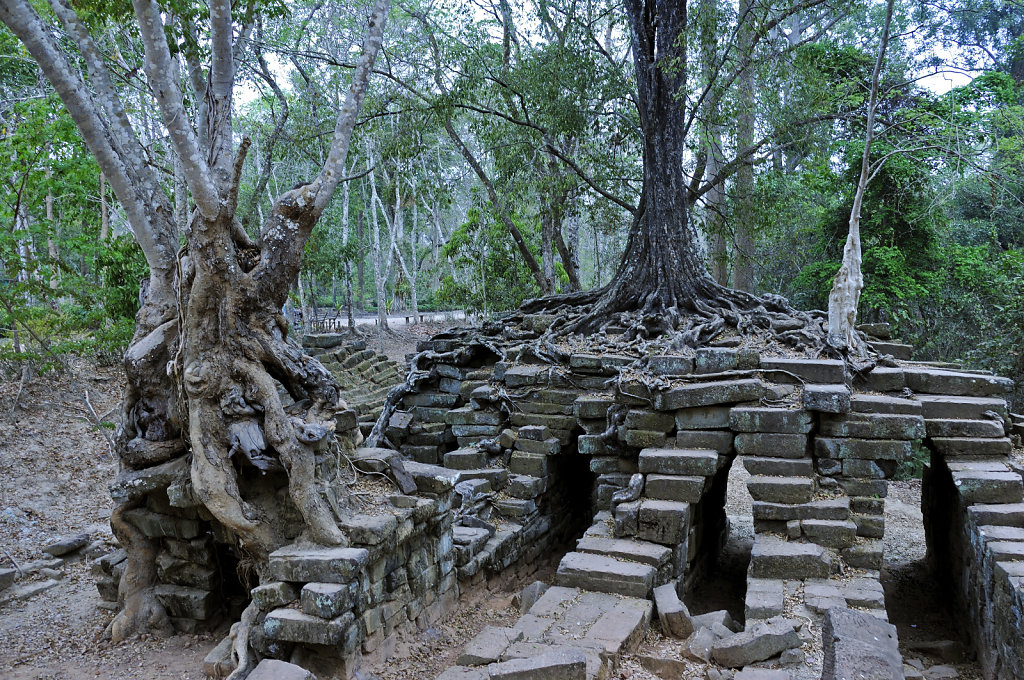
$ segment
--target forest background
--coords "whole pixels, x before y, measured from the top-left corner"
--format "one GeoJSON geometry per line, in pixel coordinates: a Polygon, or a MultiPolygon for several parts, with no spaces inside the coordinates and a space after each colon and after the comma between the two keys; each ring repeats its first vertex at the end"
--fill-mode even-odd
{"type": "MultiPolygon", "coordinates": [[[[642,191],[641,135],[627,19],[616,0],[412,0],[393,3],[381,52],[348,156],[347,177],[312,234],[290,302],[307,319],[330,312],[346,322],[356,314],[459,308],[484,316],[494,316],[538,295],[595,288],[611,280],[642,191]]],[[[1024,5],[1008,0],[898,0],[883,68],[871,158],[877,167],[861,209],[865,288],[860,303],[859,322],[889,321],[896,336],[916,346],[915,358],[961,362],[1024,381],[1024,5]]],[[[886,3],[836,0],[696,0],[688,4],[686,86],[679,94],[692,116],[685,132],[691,217],[701,228],[709,270],[720,283],[759,294],[782,294],[800,308],[824,308],[839,263],[863,152],[869,93],[886,3]]],[[[0,360],[6,370],[52,365],[63,354],[88,354],[116,363],[132,335],[146,263],[116,199],[61,103],[20,42],[0,27],[0,360]]],[[[358,0],[253,0],[235,3],[251,31],[239,39],[235,134],[253,140],[242,174],[238,216],[252,234],[275,197],[323,165],[370,6],[358,0]]],[[[103,52],[146,153],[171,195],[180,232],[190,216],[184,177],[142,73],[142,45],[127,2],[73,1],[103,52]]],[[[164,2],[167,39],[186,86],[192,65],[208,58],[206,38],[193,27],[207,10],[200,2],[164,2]]],[[[57,36],[73,55],[70,38],[57,36]]],[[[32,3],[45,16],[49,5],[32,3]]]]}

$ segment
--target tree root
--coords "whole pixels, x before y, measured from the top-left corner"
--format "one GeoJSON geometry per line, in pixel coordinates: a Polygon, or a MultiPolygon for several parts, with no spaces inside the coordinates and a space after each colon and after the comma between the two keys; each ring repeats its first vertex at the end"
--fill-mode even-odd
{"type": "Polygon", "coordinates": [[[243,612],[238,622],[233,625],[230,633],[232,640],[231,659],[236,666],[226,680],[244,680],[254,668],[256,664],[256,660],[249,643],[250,634],[255,625],[260,611],[255,602],[250,602],[243,612]]]}
{"type": "Polygon", "coordinates": [[[142,504],[143,500],[139,499],[117,507],[112,513],[110,523],[114,533],[127,554],[126,566],[119,587],[119,599],[122,605],[121,609],[104,631],[103,637],[117,643],[139,633],[154,633],[165,636],[174,633],[165,609],[153,593],[157,578],[156,559],[158,550],[156,542],[148,537],[124,517],[125,512],[142,504]]]}

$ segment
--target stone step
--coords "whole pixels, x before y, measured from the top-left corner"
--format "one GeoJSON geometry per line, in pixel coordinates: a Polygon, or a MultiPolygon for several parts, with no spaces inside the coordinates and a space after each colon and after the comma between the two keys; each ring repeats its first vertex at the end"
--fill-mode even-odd
{"type": "Polygon", "coordinates": [[[831,556],[822,546],[812,543],[791,542],[774,536],[761,534],[756,536],[750,559],[749,576],[756,578],[794,579],[823,578],[827,577],[831,571],[832,563],[831,556]]]}
{"type": "Polygon", "coordinates": [[[970,419],[977,420],[986,419],[986,411],[992,411],[1005,420],[1009,420],[1009,414],[1005,399],[994,397],[976,397],[920,394],[915,397],[921,404],[924,419],[970,419]]]}
{"type": "Polygon", "coordinates": [[[977,525],[989,525],[1013,527],[1024,527],[1024,503],[1015,503],[1011,504],[979,504],[968,507],[968,514],[977,525]]]}
{"type": "Polygon", "coordinates": [[[807,458],[798,459],[780,458],[756,456],[743,456],[741,460],[745,468],[751,475],[764,476],[793,477],[811,477],[814,473],[812,460],[807,458]]]}
{"type": "Polygon", "coordinates": [[[925,424],[920,415],[851,413],[840,415],[823,415],[820,420],[819,434],[824,436],[835,437],[851,437],[869,439],[919,439],[925,437],[925,424]]]}
{"type": "Polygon", "coordinates": [[[810,477],[772,477],[760,475],[755,475],[748,478],[747,483],[747,488],[754,501],[795,504],[806,503],[811,501],[814,491],[814,479],[810,477]]]}
{"type": "Polygon", "coordinates": [[[936,452],[944,456],[980,456],[999,457],[1008,456],[1012,451],[1012,443],[1008,437],[999,438],[951,437],[932,437],[930,441],[936,452]]]}
{"type": "Polygon", "coordinates": [[[868,343],[871,349],[880,354],[885,354],[892,355],[894,358],[902,360],[911,360],[914,349],[912,345],[898,343],[874,341],[868,343]]]}
{"type": "Polygon", "coordinates": [[[981,503],[1018,503],[1024,500],[1024,482],[1018,473],[1010,471],[963,470],[952,472],[954,482],[964,502],[969,505],[981,503]]]}
{"type": "Polygon", "coordinates": [[[701,449],[681,449],[648,448],[641,450],[639,456],[639,471],[643,473],[654,473],[674,475],[700,475],[709,476],[715,474],[718,468],[719,455],[716,451],[701,449]]]}
{"type": "Polygon", "coordinates": [[[930,394],[983,397],[1008,393],[1013,390],[1013,381],[1003,377],[941,369],[905,367],[904,372],[907,387],[916,392],[930,394]]]}
{"type": "Polygon", "coordinates": [[[881,395],[863,394],[851,394],[851,408],[854,413],[862,413],[917,415],[922,415],[922,402],[915,400],[881,395]]]}
{"type": "Polygon", "coordinates": [[[647,598],[653,588],[657,570],[652,566],[635,562],[631,562],[601,555],[579,552],[569,552],[563,557],[556,574],[556,584],[560,586],[623,595],[631,597],[647,598]]]}
{"type": "Polygon", "coordinates": [[[813,543],[826,547],[838,549],[848,547],[855,543],[857,534],[857,523],[847,520],[801,520],[801,529],[804,536],[813,543]]]}
{"type": "Polygon", "coordinates": [[[576,552],[588,553],[650,565],[659,569],[668,563],[672,556],[672,550],[668,547],[651,542],[627,539],[608,538],[585,536],[577,541],[576,552]]]}
{"type": "Polygon", "coordinates": [[[960,437],[983,438],[1002,438],[1005,434],[1004,425],[1001,420],[944,419],[930,419],[925,421],[926,432],[929,437],[960,437]]]}
{"type": "Polygon", "coordinates": [[[739,432],[756,433],[754,432],[805,434],[811,431],[812,423],[811,414],[806,411],[793,409],[758,407],[733,407],[729,413],[729,425],[732,430],[739,432]]]}
{"type": "Polygon", "coordinates": [[[475,448],[466,448],[464,449],[459,449],[444,454],[444,467],[451,469],[464,470],[476,469],[485,467],[487,463],[487,453],[475,448]]]}
{"type": "Polygon", "coordinates": [[[701,476],[687,476],[652,474],[646,476],[644,491],[644,496],[651,499],[677,501],[691,503],[696,503],[700,501],[708,484],[709,477],[701,476]]]}

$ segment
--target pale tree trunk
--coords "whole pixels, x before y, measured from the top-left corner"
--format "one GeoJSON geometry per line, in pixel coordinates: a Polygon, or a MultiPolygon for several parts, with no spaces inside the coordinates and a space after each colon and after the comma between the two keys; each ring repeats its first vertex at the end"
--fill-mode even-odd
{"type": "Polygon", "coordinates": [[[412,223],[409,231],[410,235],[410,262],[411,266],[410,275],[410,281],[412,308],[412,312],[415,324],[419,315],[418,304],[417,279],[418,269],[417,254],[418,202],[418,197],[415,184],[410,181],[413,199],[413,212],[412,223]]]}
{"type": "MultiPolygon", "coordinates": [[[[132,0],[145,56],[144,71],[156,98],[167,139],[177,155],[197,210],[185,233],[187,246],[180,254],[171,203],[153,171],[104,62],[85,25],[64,0],[51,0],[52,10],[79,49],[88,78],[68,60],[48,27],[26,0],[0,2],[0,18],[25,45],[56,91],[103,171],[150,266],[134,337],[124,359],[128,383],[116,447],[122,469],[142,469],[190,454],[192,492],[258,571],[265,571],[266,556],[297,532],[274,494],[250,494],[241,489],[235,466],[242,459],[271,468],[301,517],[304,537],[329,546],[347,543],[315,478],[315,450],[331,437],[332,446],[354,446],[356,441],[333,439],[335,413],[343,406],[334,377],[286,337],[287,328],[280,314],[291,281],[298,274],[305,243],[340,181],[351,138],[381,40],[390,0],[376,2],[324,164],[316,178],[276,198],[256,244],[250,240],[235,217],[241,168],[250,141],[244,139],[236,155],[233,147],[232,96],[235,76],[232,11],[228,0],[209,0],[210,71],[204,91],[197,93],[207,109],[197,133],[183,105],[160,8],[153,0],[132,0]],[[304,409],[294,416],[285,411],[277,391],[280,383],[304,409]],[[259,446],[239,448],[238,429],[245,429],[259,446]]],[[[124,515],[146,501],[140,494],[117,506],[110,525],[129,556],[120,589],[122,608],[107,630],[115,641],[143,632],[170,632],[168,616],[154,594],[157,543],[143,535],[124,515]]],[[[251,606],[233,631],[234,678],[244,677],[254,664],[247,637],[256,617],[251,606]]]]}
{"type": "Polygon", "coordinates": [[[861,267],[862,261],[860,234],[860,219],[864,195],[871,177],[870,153],[874,135],[874,125],[878,99],[880,73],[886,52],[893,11],[893,0],[888,0],[885,21],[872,76],[866,119],[865,143],[860,171],[849,221],[849,232],[844,248],[841,266],[835,277],[829,297],[828,322],[828,343],[834,347],[854,351],[863,351],[864,344],[856,329],[856,319],[859,299],[864,283],[861,267]]]}
{"type": "MultiPolygon", "coordinates": [[[[734,188],[735,199],[734,226],[735,235],[734,242],[733,288],[752,293],[754,286],[753,258],[754,241],[753,236],[756,224],[755,205],[753,198],[754,188],[754,176],[752,160],[747,160],[741,164],[736,173],[734,188]]],[[[754,140],[755,112],[754,77],[752,64],[748,64],[742,71],[738,79],[739,105],[736,126],[737,149],[746,149],[752,147],[754,140]]],[[[739,0],[739,25],[737,31],[737,48],[741,58],[750,61],[755,20],[753,0],[739,0]]]]}
{"type": "MultiPolygon", "coordinates": [[[[718,285],[727,286],[729,282],[729,256],[723,216],[726,197],[724,182],[716,182],[703,197],[703,222],[704,232],[709,242],[712,277],[718,285]]],[[[717,75],[717,59],[716,40],[718,33],[718,0],[703,0],[699,8],[700,44],[699,56],[702,75],[706,83],[710,83],[717,75]]],[[[718,97],[711,97],[706,104],[707,109],[702,118],[702,152],[706,159],[705,176],[712,180],[718,177],[724,164],[724,156],[722,148],[722,131],[718,121],[719,112],[718,97]]]]}
{"type": "MultiPolygon", "coordinates": [[[[45,200],[45,215],[47,222],[47,247],[49,260],[52,270],[49,285],[52,290],[57,290],[59,286],[59,276],[58,259],[59,255],[54,235],[56,228],[54,221],[53,196],[52,186],[48,186],[47,193],[45,200]]],[[[45,174],[49,184],[51,177],[51,169],[47,168],[45,174]]]]}
{"type": "Polygon", "coordinates": [[[108,240],[110,228],[109,217],[109,211],[106,194],[106,181],[104,173],[101,171],[99,177],[100,216],[100,241],[104,243],[108,240]]]}
{"type": "Polygon", "coordinates": [[[375,178],[375,173],[371,170],[369,175],[371,188],[371,199],[370,208],[371,212],[372,248],[372,254],[373,270],[381,347],[383,347],[383,332],[388,329],[385,302],[385,280],[383,274],[383,255],[381,247],[377,210],[377,206],[380,202],[377,192],[375,178]]]}

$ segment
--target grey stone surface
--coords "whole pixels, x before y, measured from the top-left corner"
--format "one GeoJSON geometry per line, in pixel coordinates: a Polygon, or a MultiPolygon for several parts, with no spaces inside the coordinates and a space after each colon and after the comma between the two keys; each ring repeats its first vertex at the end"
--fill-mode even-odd
{"type": "Polygon", "coordinates": [[[706,662],[711,659],[713,645],[717,639],[709,627],[701,626],[687,640],[680,651],[685,656],[694,660],[706,662]]]}
{"type": "Polygon", "coordinates": [[[782,614],[784,605],[784,588],[783,581],[774,579],[766,579],[748,578],[747,583],[747,590],[745,600],[745,618],[748,622],[754,619],[767,619],[782,614]]]}
{"type": "Polygon", "coordinates": [[[797,459],[809,456],[809,441],[806,434],[779,433],[754,432],[736,434],[734,445],[737,453],[744,456],[766,456],[797,459]]]}
{"type": "Polygon", "coordinates": [[[761,407],[735,407],[730,410],[729,421],[729,427],[738,432],[750,432],[807,434],[810,430],[812,425],[811,414],[803,410],[761,407]]]}
{"type": "Polygon", "coordinates": [[[836,360],[815,360],[800,358],[761,357],[760,364],[762,370],[776,371],[768,374],[772,381],[779,382],[828,383],[834,384],[843,383],[845,379],[845,367],[842,361],[836,360]],[[786,374],[794,374],[795,378],[786,374]]]}
{"type": "Polygon", "coordinates": [[[520,594],[520,602],[519,606],[521,614],[526,614],[541,597],[546,593],[550,586],[542,581],[535,581],[523,589],[520,594]]]}
{"type": "Polygon", "coordinates": [[[834,437],[850,437],[870,439],[919,439],[925,437],[925,423],[922,417],[918,415],[849,413],[840,415],[825,414],[820,418],[819,435],[834,437]]]}
{"type": "Polygon", "coordinates": [[[668,547],[653,542],[607,537],[585,536],[577,541],[576,551],[581,552],[599,554],[610,557],[623,559],[660,568],[668,563],[673,551],[668,547]]]}
{"type": "Polygon", "coordinates": [[[852,458],[870,460],[902,460],[911,454],[913,446],[911,441],[907,441],[876,439],[836,438],[818,437],[815,442],[816,454],[820,457],[839,459],[852,458]]]}
{"type": "Polygon", "coordinates": [[[300,606],[304,613],[326,619],[332,619],[340,615],[353,606],[353,588],[348,584],[322,583],[308,583],[303,586],[300,595],[300,606]]]}
{"type": "Polygon", "coordinates": [[[743,456],[741,460],[746,470],[752,475],[763,475],[785,477],[811,477],[814,471],[812,459],[806,458],[783,458],[756,456],[743,456]]]}
{"type": "Polygon", "coordinates": [[[272,659],[263,659],[247,677],[247,680],[316,680],[316,676],[300,666],[283,661],[272,659]]]}
{"type": "Polygon", "coordinates": [[[293,642],[324,645],[337,645],[341,640],[345,629],[354,619],[353,614],[349,612],[335,619],[327,620],[306,614],[298,610],[282,608],[270,612],[266,617],[263,625],[265,634],[272,639],[293,642]]]}
{"type": "Polygon", "coordinates": [[[822,680],[903,680],[902,663],[895,627],[867,613],[841,608],[834,608],[827,611],[822,626],[822,641],[824,652],[822,680]]]}
{"type": "Polygon", "coordinates": [[[987,438],[963,437],[931,437],[931,443],[936,452],[944,456],[952,457],[957,456],[1008,456],[1012,451],[1012,441],[1007,437],[991,439],[987,438]]]}
{"type": "Polygon", "coordinates": [[[648,448],[642,450],[639,455],[639,469],[641,473],[651,473],[677,475],[713,475],[717,469],[718,461],[718,453],[712,450],[692,449],[678,449],[648,448]]]}
{"type": "Polygon", "coordinates": [[[664,475],[651,473],[647,475],[643,494],[649,499],[678,501],[692,503],[700,501],[707,483],[708,477],[701,476],[664,475]]]}
{"type": "Polygon", "coordinates": [[[643,499],[640,505],[638,517],[637,535],[639,539],[670,546],[679,544],[686,539],[690,522],[690,507],[689,503],[663,500],[643,499]]]}
{"type": "MultiPolygon", "coordinates": [[[[734,675],[733,680],[791,680],[791,676],[788,671],[779,669],[771,669],[755,667],[743,668],[734,675]]],[[[785,650],[783,654],[793,651],[800,651],[798,650],[785,650]]]]}
{"type": "Polygon", "coordinates": [[[737,402],[758,400],[764,395],[767,388],[763,382],[756,379],[741,379],[728,381],[717,381],[685,385],[671,388],[654,395],[654,408],[662,411],[737,402]]]}
{"type": "Polygon", "coordinates": [[[907,386],[916,392],[934,394],[981,397],[1004,394],[1013,390],[1013,380],[997,376],[929,368],[913,368],[909,367],[904,369],[907,386]]]}
{"type": "Polygon", "coordinates": [[[559,586],[576,587],[599,592],[614,593],[634,597],[646,598],[653,586],[656,570],[653,566],[619,560],[601,555],[576,552],[570,552],[563,557],[556,574],[556,582],[559,586]]]}
{"type": "Polygon", "coordinates": [[[587,680],[587,661],[585,653],[581,650],[557,649],[533,657],[514,659],[499,663],[492,664],[487,667],[490,680],[587,680]]]}
{"type": "Polygon", "coordinates": [[[16,579],[18,571],[12,568],[10,569],[0,569],[0,590],[3,590],[13,585],[16,579]]]}
{"type": "Polygon", "coordinates": [[[807,503],[811,501],[814,491],[814,479],[810,477],[775,477],[755,475],[748,478],[747,487],[750,494],[755,501],[791,504],[807,503]]]}
{"type": "Polygon", "coordinates": [[[783,619],[776,619],[765,622],[757,622],[747,630],[716,641],[711,648],[714,660],[727,667],[737,668],[772,657],[787,649],[798,647],[802,644],[791,621],[783,619]]]}
{"type": "Polygon", "coordinates": [[[962,437],[985,438],[999,438],[1005,435],[1004,423],[1000,420],[941,419],[930,419],[925,421],[927,435],[931,437],[962,437]]]}
{"type": "Polygon", "coordinates": [[[726,454],[733,451],[733,433],[728,430],[680,430],[675,437],[675,445],[681,449],[707,449],[726,454]]]}
{"type": "Polygon", "coordinates": [[[722,626],[734,632],[738,632],[739,628],[727,610],[718,610],[699,615],[691,616],[694,627],[698,629],[704,627],[710,629],[717,624],[722,626]]]}
{"type": "Polygon", "coordinates": [[[298,599],[300,594],[292,584],[278,581],[263,584],[252,589],[251,594],[252,600],[262,611],[269,611],[286,605],[298,599]]]}
{"type": "Polygon", "coordinates": [[[489,676],[485,668],[472,668],[459,666],[455,666],[447,669],[438,676],[435,680],[488,680],[489,676]]]}
{"type": "Polygon", "coordinates": [[[858,413],[870,413],[916,415],[922,415],[922,405],[920,401],[913,399],[908,399],[883,395],[865,394],[851,394],[851,410],[858,413]]]}
{"type": "Polygon", "coordinates": [[[846,413],[851,410],[850,391],[845,385],[805,385],[803,401],[804,408],[808,410],[836,414],[846,413]]]}
{"type": "Polygon", "coordinates": [[[358,569],[366,564],[369,554],[366,549],[353,548],[308,547],[292,545],[280,549],[270,554],[268,568],[271,578],[282,581],[303,582],[348,583],[358,569]]]}
{"type": "Polygon", "coordinates": [[[751,552],[750,575],[756,578],[824,578],[831,572],[831,559],[823,547],[812,543],[789,542],[767,535],[757,535],[751,552]]]}
{"type": "Polygon", "coordinates": [[[676,427],[680,430],[697,430],[727,428],[730,424],[730,406],[701,406],[690,408],[680,409],[675,412],[676,427]]]}
{"type": "Polygon", "coordinates": [[[86,545],[90,539],[90,533],[82,533],[74,535],[62,537],[45,545],[42,549],[42,551],[55,557],[60,557],[76,551],[86,545]]]}

